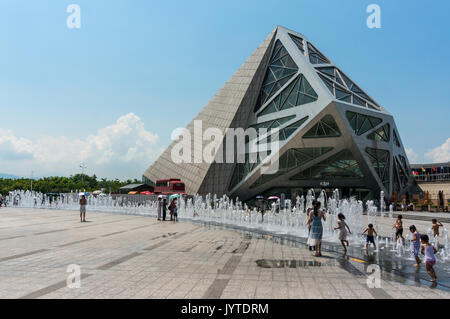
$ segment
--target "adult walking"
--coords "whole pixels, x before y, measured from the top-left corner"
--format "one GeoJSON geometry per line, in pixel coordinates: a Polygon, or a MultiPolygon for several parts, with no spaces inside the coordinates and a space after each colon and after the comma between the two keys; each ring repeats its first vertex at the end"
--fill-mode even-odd
{"type": "Polygon", "coordinates": [[[308,241],[308,246],[315,246],[315,250],[316,252],[315,257],[321,257],[321,244],[323,232],[322,218],[325,222],[326,218],[325,213],[321,208],[321,202],[317,201],[314,206],[314,209],[308,221],[308,226],[311,225],[311,229],[310,234],[308,241]]]}
{"type": "Polygon", "coordinates": [[[166,198],[163,198],[162,203],[162,213],[163,221],[167,220],[166,219],[167,207],[167,203],[166,198]]]}
{"type": "MultiPolygon", "coordinates": [[[[309,243],[309,238],[311,231],[311,226],[309,222],[310,217],[311,218],[314,208],[314,207],[316,204],[316,200],[314,199],[311,204],[311,206],[306,209],[306,220],[308,228],[308,241],[309,243]]],[[[313,246],[309,245],[309,251],[315,250],[315,248],[313,246]]]]}
{"type": "Polygon", "coordinates": [[[79,202],[80,206],[80,222],[84,222],[86,221],[85,219],[86,209],[87,201],[85,195],[82,195],[82,196],[79,202]]]}
{"type": "Polygon", "coordinates": [[[160,197],[158,197],[157,202],[157,220],[159,221],[161,220],[162,210],[162,198],[160,197]]]}
{"type": "Polygon", "coordinates": [[[170,217],[170,221],[174,220],[174,215],[176,207],[176,198],[174,198],[171,202],[169,206],[170,217]]]}

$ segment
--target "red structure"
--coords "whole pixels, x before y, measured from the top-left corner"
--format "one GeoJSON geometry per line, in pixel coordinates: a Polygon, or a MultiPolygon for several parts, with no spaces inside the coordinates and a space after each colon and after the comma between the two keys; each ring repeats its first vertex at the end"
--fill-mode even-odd
{"type": "Polygon", "coordinates": [[[184,182],[181,181],[181,179],[176,179],[170,178],[172,179],[167,179],[157,180],[156,183],[154,190],[155,195],[156,194],[169,195],[176,194],[185,194],[185,186],[184,182]]]}

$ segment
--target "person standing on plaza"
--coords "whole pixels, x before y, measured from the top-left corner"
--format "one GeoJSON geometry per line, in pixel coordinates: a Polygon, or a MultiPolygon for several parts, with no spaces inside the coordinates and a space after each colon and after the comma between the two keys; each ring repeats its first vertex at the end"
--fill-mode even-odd
{"type": "Polygon", "coordinates": [[[415,226],[416,225],[411,225],[409,229],[412,234],[413,234],[411,239],[412,247],[413,248],[412,253],[416,261],[415,267],[419,267],[421,261],[419,257],[419,253],[421,246],[421,239],[420,241],[421,235],[417,230],[415,226]]]}
{"type": "Polygon", "coordinates": [[[173,219],[174,223],[178,221],[178,213],[177,200],[176,197],[173,201],[174,206],[173,209],[173,219]]]}
{"type": "Polygon", "coordinates": [[[163,198],[162,203],[162,213],[163,221],[167,220],[166,219],[167,207],[167,203],[166,198],[163,198]]]}
{"type": "MultiPolygon", "coordinates": [[[[316,205],[316,201],[315,198],[312,202],[311,206],[306,209],[306,221],[309,223],[307,224],[308,228],[308,241],[309,243],[309,238],[311,231],[311,226],[309,222],[308,222],[314,209],[315,203],[316,205]]],[[[310,245],[309,247],[309,251],[312,251],[314,247],[310,245]]]]}
{"type": "Polygon", "coordinates": [[[87,201],[85,195],[82,195],[82,196],[79,202],[80,206],[80,222],[84,222],[86,221],[85,219],[86,209],[87,201]]]}
{"type": "Polygon", "coordinates": [[[316,250],[315,257],[321,257],[321,244],[323,232],[322,218],[325,222],[326,218],[325,213],[321,208],[321,202],[317,201],[314,206],[314,209],[308,221],[308,225],[310,225],[311,229],[308,241],[308,246],[315,246],[315,252],[316,250]]]}
{"type": "Polygon", "coordinates": [[[169,207],[170,217],[170,221],[173,221],[174,214],[174,210],[176,206],[176,202],[175,204],[176,199],[173,199],[170,204],[169,207]]]}
{"type": "Polygon", "coordinates": [[[160,197],[158,197],[157,202],[157,220],[159,221],[161,220],[162,210],[162,204],[161,202],[162,198],[160,197]]]}

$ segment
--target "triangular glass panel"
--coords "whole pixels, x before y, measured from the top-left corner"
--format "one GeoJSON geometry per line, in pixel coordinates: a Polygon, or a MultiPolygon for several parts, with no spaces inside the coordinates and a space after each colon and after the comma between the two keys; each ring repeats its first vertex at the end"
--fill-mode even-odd
{"type": "Polygon", "coordinates": [[[329,64],[330,62],[323,54],[310,43],[308,41],[307,47],[308,45],[309,58],[311,63],[314,64],[329,64]]]}
{"type": "Polygon", "coordinates": [[[387,124],[367,135],[367,138],[372,140],[379,141],[389,142],[390,138],[390,133],[389,135],[390,127],[389,123],[387,123],[387,124]]]}
{"type": "Polygon", "coordinates": [[[272,102],[265,108],[259,116],[270,114],[275,112],[279,110],[283,110],[298,106],[304,104],[313,102],[317,100],[317,94],[312,88],[309,83],[303,75],[299,75],[296,79],[289,84],[275,99],[276,108],[273,107],[272,102]],[[309,91],[311,96],[306,97],[298,93],[303,89],[309,91]]]}
{"type": "Polygon", "coordinates": [[[280,40],[277,40],[275,43],[274,48],[265,77],[259,97],[257,104],[255,107],[255,112],[272,96],[298,71],[298,67],[292,59],[282,44],[280,40]],[[270,91],[265,88],[270,85],[270,91]]]}
{"type": "Polygon", "coordinates": [[[326,115],[315,125],[303,135],[303,138],[312,138],[333,137],[339,137],[341,134],[339,128],[337,124],[331,115],[326,115]]]}
{"type": "Polygon", "coordinates": [[[272,180],[277,177],[282,175],[300,166],[304,165],[313,160],[329,152],[334,149],[331,147],[326,147],[322,148],[295,148],[289,149],[279,157],[279,171],[275,174],[264,174],[259,177],[249,188],[254,188],[259,186],[272,180]]]}
{"type": "Polygon", "coordinates": [[[288,33],[291,38],[303,55],[305,53],[304,40],[301,38],[293,35],[289,33],[288,33]]]}
{"type": "Polygon", "coordinates": [[[291,180],[297,180],[310,179],[314,180],[335,179],[360,179],[365,178],[361,170],[357,161],[350,150],[343,150],[337,154],[333,155],[320,163],[310,168],[291,177],[291,180]]]}

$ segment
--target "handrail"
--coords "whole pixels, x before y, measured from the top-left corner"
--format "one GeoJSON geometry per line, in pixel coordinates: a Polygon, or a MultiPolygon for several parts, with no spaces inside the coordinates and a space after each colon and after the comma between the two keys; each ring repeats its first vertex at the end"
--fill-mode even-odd
{"type": "Polygon", "coordinates": [[[450,181],[450,173],[441,173],[437,174],[428,174],[418,175],[414,175],[415,180],[419,182],[435,182],[446,181],[450,181]]]}

